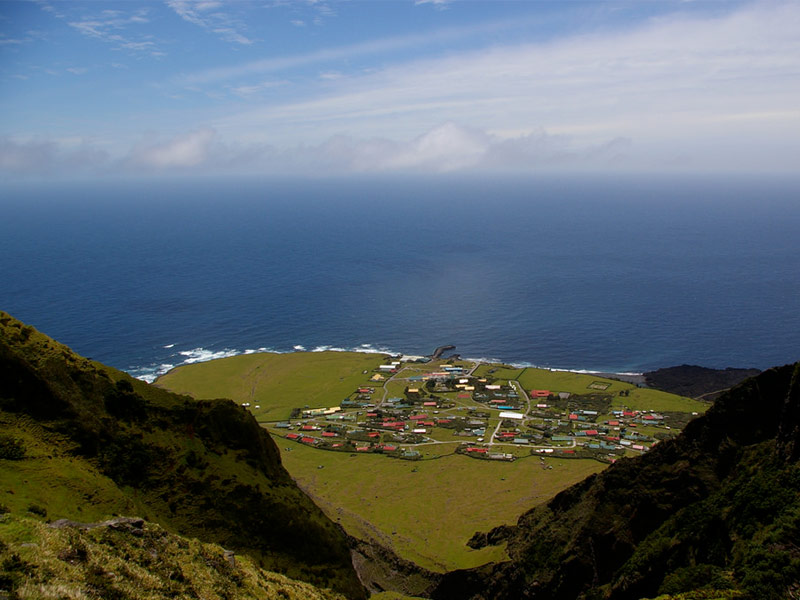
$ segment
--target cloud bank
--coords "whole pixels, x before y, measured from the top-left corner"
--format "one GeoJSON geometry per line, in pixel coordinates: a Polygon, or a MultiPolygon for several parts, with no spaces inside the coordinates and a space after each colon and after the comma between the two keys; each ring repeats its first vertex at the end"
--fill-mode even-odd
{"type": "Polygon", "coordinates": [[[19,143],[9,139],[0,139],[0,172],[9,175],[33,174],[45,167],[48,173],[141,174],[184,173],[208,174],[219,173],[305,174],[328,175],[346,173],[443,173],[483,171],[500,172],[506,171],[529,172],[552,168],[581,169],[616,167],[630,156],[630,141],[619,137],[599,145],[581,146],[566,136],[552,136],[543,131],[511,138],[501,138],[480,130],[447,121],[410,141],[398,141],[385,138],[362,139],[341,135],[334,136],[319,144],[281,147],[265,144],[244,144],[224,141],[214,129],[204,128],[161,139],[148,136],[134,144],[123,157],[110,161],[108,153],[89,144],[70,150],[58,142],[41,140],[27,143],[19,143]]]}

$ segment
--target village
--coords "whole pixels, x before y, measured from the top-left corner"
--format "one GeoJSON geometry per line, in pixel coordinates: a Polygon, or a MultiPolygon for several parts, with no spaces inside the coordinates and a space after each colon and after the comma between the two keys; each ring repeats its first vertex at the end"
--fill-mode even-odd
{"type": "Polygon", "coordinates": [[[538,455],[544,466],[545,458],[585,458],[611,464],[622,457],[647,452],[656,444],[675,435],[695,413],[633,409],[626,406],[627,389],[608,392],[613,382],[602,378],[588,382],[584,394],[554,389],[525,389],[519,380],[501,378],[499,365],[457,360],[428,362],[417,357],[387,358],[373,370],[363,372],[365,383],[345,398],[321,407],[302,406],[294,408],[290,419],[264,424],[275,434],[289,441],[322,450],[354,453],[377,453],[404,460],[419,460],[440,457],[443,450],[481,460],[510,461],[538,455]]]}

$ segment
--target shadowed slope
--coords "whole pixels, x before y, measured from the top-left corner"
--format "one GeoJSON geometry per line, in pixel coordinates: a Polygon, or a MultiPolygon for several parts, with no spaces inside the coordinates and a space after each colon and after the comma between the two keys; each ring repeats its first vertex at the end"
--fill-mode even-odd
{"type": "Polygon", "coordinates": [[[14,487],[13,503],[20,505],[26,493],[36,493],[35,487],[21,482],[57,479],[74,467],[95,483],[88,485],[70,479],[70,491],[40,498],[49,517],[83,520],[95,500],[118,512],[135,512],[169,530],[251,555],[262,567],[358,598],[366,595],[353,570],[346,538],[340,528],[331,522],[296,485],[282,466],[274,442],[246,411],[229,400],[198,401],[154,388],[123,373],[75,355],[69,349],[0,312],[0,415],[9,439],[26,440],[33,452],[3,469],[1,477],[14,487]],[[109,494],[92,500],[92,488],[104,486],[109,494]]]}

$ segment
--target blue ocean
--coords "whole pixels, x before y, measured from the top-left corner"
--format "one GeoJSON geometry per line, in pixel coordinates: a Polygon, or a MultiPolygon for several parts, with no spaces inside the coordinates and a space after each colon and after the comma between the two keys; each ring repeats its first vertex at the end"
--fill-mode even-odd
{"type": "Polygon", "coordinates": [[[437,345],[454,344],[461,356],[564,369],[630,373],[686,363],[715,367],[765,367],[800,360],[800,180],[732,177],[560,176],[524,178],[458,177],[146,181],[3,185],[0,203],[0,308],[86,355],[149,380],[176,365],[246,352],[337,349],[430,354],[437,345]]]}

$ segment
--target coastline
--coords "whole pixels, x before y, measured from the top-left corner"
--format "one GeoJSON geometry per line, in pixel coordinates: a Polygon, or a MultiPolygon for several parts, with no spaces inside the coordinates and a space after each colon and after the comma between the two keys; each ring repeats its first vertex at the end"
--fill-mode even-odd
{"type": "MultiPolygon", "coordinates": [[[[344,352],[352,352],[368,354],[383,354],[391,356],[401,356],[409,359],[422,358],[420,354],[399,352],[382,346],[363,344],[353,347],[347,347],[332,345],[318,345],[309,350],[303,345],[294,345],[291,350],[279,350],[267,347],[240,350],[228,348],[213,350],[197,347],[187,350],[175,349],[175,344],[168,344],[161,348],[174,351],[165,360],[144,366],[129,366],[123,370],[135,378],[151,383],[157,382],[158,378],[181,366],[237,356],[261,353],[286,354],[293,353],[344,352]]],[[[542,366],[527,362],[506,361],[498,358],[482,357],[460,357],[461,360],[483,364],[506,364],[516,368],[528,368],[593,375],[623,381],[637,385],[645,385],[645,372],[614,371],[542,366]]]]}

